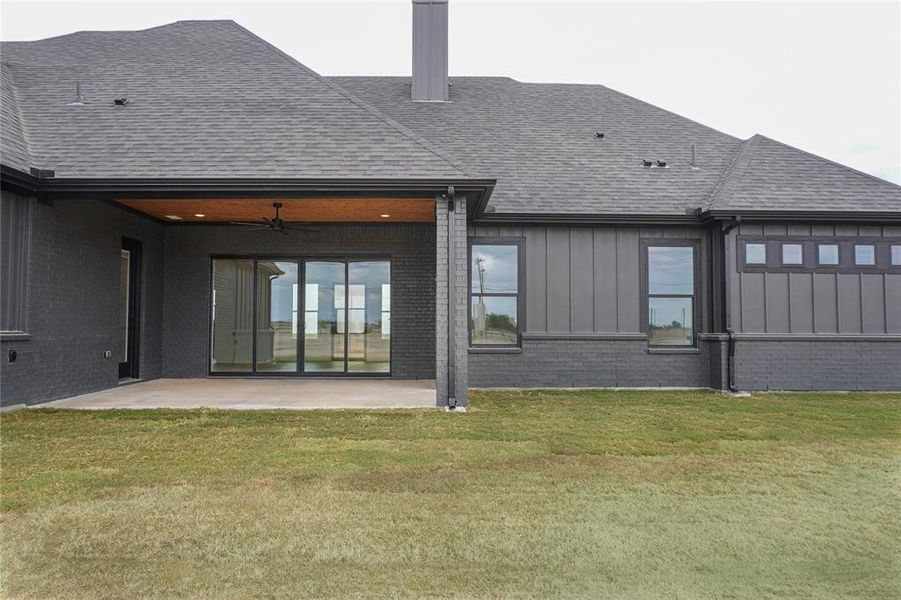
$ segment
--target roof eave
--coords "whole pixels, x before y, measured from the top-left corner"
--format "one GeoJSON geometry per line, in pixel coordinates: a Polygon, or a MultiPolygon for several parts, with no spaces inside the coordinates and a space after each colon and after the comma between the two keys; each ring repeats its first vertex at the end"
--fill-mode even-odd
{"type": "Polygon", "coordinates": [[[475,224],[526,224],[531,223],[561,225],[583,225],[587,224],[600,225],[696,225],[700,224],[697,214],[693,212],[689,214],[662,214],[616,213],[579,214],[567,213],[505,213],[484,213],[477,215],[474,219],[475,224]]]}
{"type": "Polygon", "coordinates": [[[445,193],[451,185],[459,193],[476,193],[485,198],[494,186],[496,180],[465,178],[359,179],[335,178],[102,178],[37,178],[3,164],[2,177],[4,187],[15,185],[30,193],[57,198],[70,198],[88,197],[98,199],[168,197],[188,196],[193,197],[217,197],[243,195],[266,196],[292,194],[326,194],[349,193],[361,194],[418,193],[434,194],[445,193]]]}
{"type": "Polygon", "coordinates": [[[744,220],[761,221],[811,221],[834,222],[853,220],[854,221],[879,222],[901,222],[901,211],[809,210],[776,211],[770,210],[716,209],[702,212],[699,216],[701,221],[706,222],[739,218],[744,220]]]}

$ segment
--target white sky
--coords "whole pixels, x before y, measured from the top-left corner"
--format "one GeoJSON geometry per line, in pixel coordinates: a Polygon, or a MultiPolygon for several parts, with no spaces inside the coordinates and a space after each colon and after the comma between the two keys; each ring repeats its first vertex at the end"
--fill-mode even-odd
{"type": "MultiPolygon", "coordinates": [[[[600,83],[742,138],[760,133],[901,184],[901,2],[642,2],[490,2],[451,0],[450,9],[450,75],[506,75],[523,81],[600,83]]],[[[358,2],[141,2],[125,0],[110,2],[1,1],[0,37],[4,40],[31,40],[83,30],[140,29],[183,19],[233,19],[324,75],[363,74],[410,75],[411,0],[358,2]]]]}

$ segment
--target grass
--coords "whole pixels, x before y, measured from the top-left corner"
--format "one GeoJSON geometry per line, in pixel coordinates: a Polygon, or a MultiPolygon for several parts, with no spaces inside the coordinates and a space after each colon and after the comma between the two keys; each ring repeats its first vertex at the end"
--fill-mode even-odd
{"type": "Polygon", "coordinates": [[[895,598],[901,596],[901,394],[763,394],[740,400],[709,392],[474,392],[469,413],[450,415],[436,411],[327,411],[305,412],[142,411],[75,412],[32,410],[3,415],[0,432],[2,442],[0,583],[4,598],[486,597],[532,597],[895,598]]]}

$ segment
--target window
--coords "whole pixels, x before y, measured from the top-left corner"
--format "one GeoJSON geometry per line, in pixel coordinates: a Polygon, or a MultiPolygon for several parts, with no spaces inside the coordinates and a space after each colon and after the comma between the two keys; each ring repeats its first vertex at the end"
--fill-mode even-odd
{"type": "Polygon", "coordinates": [[[891,266],[901,266],[901,245],[891,245],[891,266]]]}
{"type": "Polygon", "coordinates": [[[28,261],[28,244],[30,225],[30,199],[3,191],[0,214],[0,238],[3,244],[3,250],[0,254],[0,273],[2,277],[0,284],[0,330],[6,334],[24,334],[26,326],[25,321],[25,309],[27,265],[28,261]]]}
{"type": "Polygon", "coordinates": [[[866,266],[871,266],[875,265],[875,246],[871,244],[856,244],[854,247],[854,259],[855,265],[866,266]]]}
{"type": "Polygon", "coordinates": [[[782,246],[782,265],[803,265],[803,250],[801,244],[785,243],[782,246]]]}
{"type": "Polygon", "coordinates": [[[695,299],[694,277],[695,273],[694,258],[694,246],[675,246],[671,247],[649,246],[647,250],[648,302],[648,337],[650,346],[690,346],[694,344],[693,319],[695,299]]]}
{"type": "Polygon", "coordinates": [[[766,245],[762,243],[748,243],[745,247],[745,263],[751,265],[766,265],[766,245]]]}
{"type": "Polygon", "coordinates": [[[839,265],[839,246],[836,244],[818,244],[818,264],[824,266],[839,265]]]}
{"type": "Polygon", "coordinates": [[[471,296],[470,337],[472,346],[510,346],[518,344],[519,338],[518,316],[519,258],[519,247],[515,244],[473,244],[471,252],[471,296]]]}

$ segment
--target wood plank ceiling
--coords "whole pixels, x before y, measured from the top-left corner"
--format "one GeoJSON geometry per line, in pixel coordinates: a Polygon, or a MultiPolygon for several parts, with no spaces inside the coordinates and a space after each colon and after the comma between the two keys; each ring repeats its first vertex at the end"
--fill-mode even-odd
{"type": "Polygon", "coordinates": [[[148,199],[120,199],[118,203],[168,222],[207,222],[258,221],[264,217],[272,218],[275,212],[273,202],[282,202],[281,217],[284,221],[305,222],[433,222],[435,218],[434,200],[430,199],[410,198],[306,198],[302,199],[182,199],[170,200],[148,199]]]}

